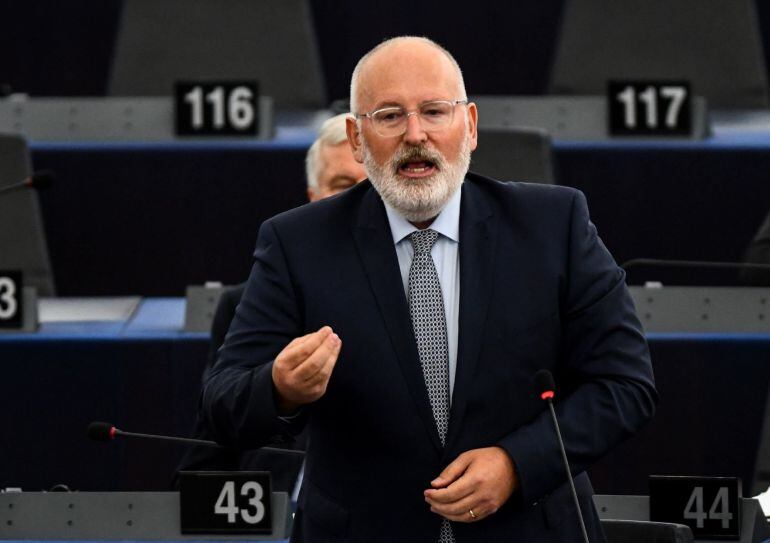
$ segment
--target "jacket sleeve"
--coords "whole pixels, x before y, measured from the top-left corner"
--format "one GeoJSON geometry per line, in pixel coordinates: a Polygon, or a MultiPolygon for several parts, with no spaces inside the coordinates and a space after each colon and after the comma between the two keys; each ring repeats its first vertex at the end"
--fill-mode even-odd
{"type": "MultiPolygon", "coordinates": [[[[573,476],[584,470],[617,444],[635,433],[654,413],[657,399],[648,347],[631,298],[625,283],[625,274],[617,265],[599,238],[594,225],[590,222],[585,197],[576,191],[571,206],[563,288],[560,294],[560,308],[562,327],[562,353],[556,370],[557,390],[555,407],[573,476]]],[[[520,485],[520,495],[526,504],[540,499],[565,482],[566,478],[550,414],[546,409],[532,421],[504,437],[498,444],[507,451],[515,463],[520,485]]]]}
{"type": "Polygon", "coordinates": [[[219,351],[217,363],[209,373],[204,383],[201,408],[205,419],[216,440],[224,445],[253,448],[276,442],[282,436],[296,435],[301,429],[304,417],[300,416],[289,419],[279,417],[276,411],[272,375],[273,360],[290,341],[304,333],[298,300],[281,241],[271,221],[266,221],[260,229],[252,270],[223,346],[219,351]]]}

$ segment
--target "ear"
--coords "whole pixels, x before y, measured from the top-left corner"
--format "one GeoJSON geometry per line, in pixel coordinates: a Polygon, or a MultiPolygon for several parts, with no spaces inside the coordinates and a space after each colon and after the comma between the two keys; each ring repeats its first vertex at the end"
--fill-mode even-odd
{"type": "Polygon", "coordinates": [[[362,137],[356,119],[349,115],[346,120],[346,132],[348,141],[351,147],[354,159],[358,162],[363,164],[363,155],[361,137],[362,137]]]}
{"type": "Polygon", "coordinates": [[[477,148],[477,140],[478,134],[477,130],[478,120],[478,113],[477,108],[475,103],[472,102],[467,105],[468,115],[468,126],[470,138],[470,142],[471,152],[477,148]]]}

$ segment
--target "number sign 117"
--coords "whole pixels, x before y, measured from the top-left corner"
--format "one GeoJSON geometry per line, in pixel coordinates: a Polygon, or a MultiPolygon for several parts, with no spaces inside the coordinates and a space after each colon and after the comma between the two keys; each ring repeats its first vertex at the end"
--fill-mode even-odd
{"type": "Polygon", "coordinates": [[[626,82],[612,82],[609,86],[608,102],[611,134],[616,135],[687,135],[691,132],[689,84],[681,83],[626,82]]]}

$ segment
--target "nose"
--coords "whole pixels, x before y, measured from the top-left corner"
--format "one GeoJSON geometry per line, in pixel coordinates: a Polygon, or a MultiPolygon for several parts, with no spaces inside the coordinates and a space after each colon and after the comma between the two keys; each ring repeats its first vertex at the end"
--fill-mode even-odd
{"type": "Polygon", "coordinates": [[[419,114],[416,112],[412,112],[407,115],[407,126],[403,137],[405,142],[412,145],[418,145],[425,142],[427,139],[427,134],[423,129],[419,114]]]}

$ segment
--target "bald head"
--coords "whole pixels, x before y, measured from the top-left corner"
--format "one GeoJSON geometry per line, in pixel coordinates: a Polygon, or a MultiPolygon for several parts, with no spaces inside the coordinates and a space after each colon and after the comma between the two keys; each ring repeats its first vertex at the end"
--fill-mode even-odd
{"type": "Polygon", "coordinates": [[[426,38],[402,37],[385,41],[362,58],[354,71],[351,84],[351,107],[356,116],[346,119],[348,140],[356,160],[364,164],[371,183],[383,201],[419,228],[423,228],[436,217],[459,188],[467,172],[471,154],[477,143],[477,110],[475,104],[468,103],[461,72],[456,62],[447,51],[426,38]],[[397,125],[391,134],[385,124],[392,120],[397,125]],[[375,117],[366,115],[378,109],[384,112],[375,117]]]}
{"type": "Polygon", "coordinates": [[[369,108],[374,84],[380,89],[390,84],[402,82],[405,76],[403,68],[419,66],[430,73],[422,73],[418,76],[444,81],[455,99],[467,99],[466,92],[461,70],[453,56],[445,49],[428,38],[408,36],[403,36],[386,40],[374,48],[360,59],[353,72],[350,91],[351,109],[352,113],[363,113],[360,108],[369,108]]]}

